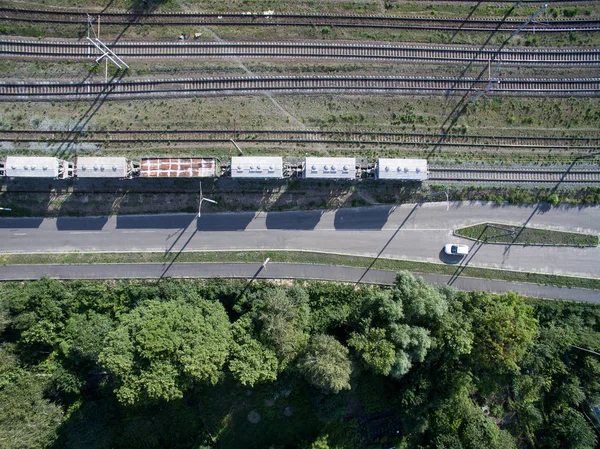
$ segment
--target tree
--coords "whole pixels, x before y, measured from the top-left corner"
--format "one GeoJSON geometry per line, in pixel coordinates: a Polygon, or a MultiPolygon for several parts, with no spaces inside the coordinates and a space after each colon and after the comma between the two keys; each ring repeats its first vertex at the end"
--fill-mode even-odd
{"type": "Polygon", "coordinates": [[[516,445],[514,440],[508,432],[499,428],[495,422],[484,415],[482,409],[475,404],[469,394],[468,388],[463,387],[456,390],[451,397],[442,401],[438,407],[432,409],[431,426],[427,431],[428,439],[433,443],[430,447],[441,447],[449,449],[459,448],[470,449],[515,449],[516,445]]]}
{"type": "Polygon", "coordinates": [[[476,365],[485,370],[493,366],[499,367],[500,371],[515,372],[519,370],[519,363],[534,340],[538,333],[538,322],[533,316],[533,309],[524,302],[523,298],[514,293],[492,296],[486,293],[479,292],[471,294],[471,314],[473,318],[472,324],[475,335],[473,350],[473,359],[476,365]]]}
{"type": "Polygon", "coordinates": [[[309,319],[308,297],[302,289],[291,289],[287,291],[282,288],[275,288],[266,290],[251,312],[255,322],[255,328],[260,341],[276,353],[282,370],[297,357],[307,343],[308,336],[305,332],[309,319]]]}
{"type": "Polygon", "coordinates": [[[26,284],[19,288],[11,289],[8,298],[8,309],[13,316],[12,327],[21,333],[21,340],[28,345],[52,349],[60,338],[60,334],[64,327],[66,321],[76,308],[73,293],[57,280],[43,279],[42,280],[26,284]]]}
{"type": "Polygon", "coordinates": [[[66,354],[78,362],[89,362],[93,364],[97,362],[99,355],[104,347],[104,340],[114,327],[114,321],[107,316],[91,312],[89,315],[76,315],[68,321],[65,331],[67,338],[62,346],[66,354]]]}
{"type": "Polygon", "coordinates": [[[386,330],[381,328],[373,328],[367,325],[362,332],[356,332],[352,333],[348,341],[348,345],[359,352],[363,360],[376,374],[389,375],[396,361],[396,353],[394,344],[386,338],[386,330]]]}
{"type": "Polygon", "coordinates": [[[397,278],[397,283],[392,291],[374,290],[364,297],[355,315],[358,320],[358,330],[350,333],[348,345],[358,351],[363,361],[377,374],[390,375],[395,378],[400,378],[410,370],[414,363],[423,362],[432,343],[429,329],[440,327],[442,318],[447,311],[448,306],[444,295],[434,288],[425,284],[421,278],[415,279],[409,272],[399,272],[397,278]]]}
{"type": "Polygon", "coordinates": [[[568,449],[593,449],[596,447],[597,439],[593,429],[586,421],[581,413],[573,409],[567,407],[556,412],[551,416],[552,430],[556,436],[559,443],[558,447],[568,449]]]}
{"type": "Polygon", "coordinates": [[[44,384],[32,375],[25,375],[0,388],[0,447],[14,449],[36,449],[47,446],[53,442],[56,438],[58,428],[62,421],[63,415],[60,407],[44,398],[44,384]]]}
{"type": "Polygon", "coordinates": [[[122,403],[132,404],[146,398],[153,400],[159,399],[170,400],[182,397],[184,390],[190,387],[193,382],[200,382],[214,384],[219,380],[232,343],[231,329],[227,315],[221,304],[200,299],[193,305],[180,301],[159,302],[155,301],[147,301],[123,317],[119,326],[109,334],[105,348],[98,359],[117,379],[117,397],[122,403]]]}
{"type": "Polygon", "coordinates": [[[276,353],[271,349],[267,347],[257,340],[252,335],[252,324],[249,316],[245,315],[236,321],[232,327],[233,341],[229,363],[229,368],[235,379],[244,385],[253,386],[257,383],[276,380],[279,369],[279,365],[276,353]]]}
{"type": "Polygon", "coordinates": [[[397,274],[394,290],[394,297],[398,300],[402,301],[405,318],[408,324],[418,325],[426,327],[430,329],[437,326],[449,308],[444,295],[439,290],[432,286],[425,283],[422,278],[415,278],[410,272],[402,271],[397,274]]]}
{"type": "Polygon", "coordinates": [[[344,389],[350,389],[350,376],[352,372],[352,366],[349,356],[349,350],[333,337],[328,335],[320,334],[312,337],[306,351],[300,358],[298,365],[299,370],[311,384],[322,390],[337,393],[344,389]]]}

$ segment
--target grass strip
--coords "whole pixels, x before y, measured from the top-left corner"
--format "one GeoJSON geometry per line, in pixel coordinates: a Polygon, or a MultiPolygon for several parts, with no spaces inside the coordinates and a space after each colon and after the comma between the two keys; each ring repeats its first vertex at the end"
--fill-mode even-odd
{"type": "Polygon", "coordinates": [[[485,223],[454,230],[456,235],[483,242],[522,245],[552,245],[586,247],[593,247],[598,246],[599,240],[597,235],[559,231],[494,223],[485,223]]]}
{"type": "MultiPolygon", "coordinates": [[[[147,252],[115,253],[75,253],[53,254],[0,254],[0,262],[5,265],[40,264],[83,264],[106,263],[148,263],[155,262],[166,263],[175,262],[179,263],[202,262],[262,262],[269,257],[271,262],[320,264],[359,267],[397,271],[404,270],[419,273],[451,275],[455,274],[458,267],[444,264],[380,258],[373,263],[373,257],[354,256],[298,251],[218,251],[213,252],[193,252],[171,253],[147,252]]],[[[600,290],[600,279],[575,277],[474,267],[465,267],[460,275],[466,277],[533,283],[554,286],[583,288],[600,290]]]]}

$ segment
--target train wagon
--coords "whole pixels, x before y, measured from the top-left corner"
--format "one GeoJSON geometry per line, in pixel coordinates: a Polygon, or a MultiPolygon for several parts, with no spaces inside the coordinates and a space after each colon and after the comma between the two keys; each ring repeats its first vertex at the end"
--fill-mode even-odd
{"type": "Polygon", "coordinates": [[[279,179],[283,178],[283,161],[282,157],[232,157],[231,164],[231,178],[248,178],[271,179],[279,179]]]}
{"type": "Polygon", "coordinates": [[[76,161],[76,177],[81,178],[131,178],[134,174],[134,164],[125,157],[78,157],[76,161]]]}
{"type": "Polygon", "coordinates": [[[73,177],[74,171],[74,166],[72,162],[59,159],[55,157],[34,157],[8,156],[5,161],[3,174],[8,177],[14,177],[63,179],[67,179],[73,177]]]}
{"type": "Polygon", "coordinates": [[[379,158],[378,160],[376,173],[377,179],[384,180],[426,181],[428,176],[427,159],[401,159],[379,158]]]}
{"type": "Polygon", "coordinates": [[[155,178],[171,177],[180,178],[207,178],[219,176],[218,169],[218,162],[216,158],[194,157],[146,157],[142,159],[139,175],[140,177],[155,178]]]}
{"type": "Polygon", "coordinates": [[[355,158],[333,157],[306,157],[302,171],[304,179],[340,179],[355,180],[357,174],[355,158]]]}

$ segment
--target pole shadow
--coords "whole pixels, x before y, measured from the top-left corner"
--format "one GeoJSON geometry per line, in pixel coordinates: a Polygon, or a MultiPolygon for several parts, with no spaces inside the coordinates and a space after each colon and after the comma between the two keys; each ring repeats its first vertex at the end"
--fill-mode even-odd
{"type": "MultiPolygon", "coordinates": [[[[62,158],[70,153],[80,134],[102,106],[114,89],[116,84],[123,78],[125,72],[116,72],[104,86],[102,90],[94,99],[88,108],[69,131],[61,140],[55,152],[55,156],[62,158]]],[[[79,83],[78,89],[84,94],[87,85],[86,82],[91,76],[91,70],[87,77],[79,83]]]]}
{"type": "Polygon", "coordinates": [[[417,208],[421,206],[421,202],[414,205],[414,206],[403,220],[390,238],[385,244],[360,277],[354,285],[355,289],[373,267],[377,261],[394,239],[403,227],[408,221],[416,210],[417,208]]]}

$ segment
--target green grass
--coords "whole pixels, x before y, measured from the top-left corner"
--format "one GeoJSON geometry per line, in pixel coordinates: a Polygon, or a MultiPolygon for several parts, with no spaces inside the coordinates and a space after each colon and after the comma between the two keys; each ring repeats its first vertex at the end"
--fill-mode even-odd
{"type": "Polygon", "coordinates": [[[597,235],[558,231],[518,226],[507,225],[495,223],[485,223],[455,230],[455,234],[464,237],[489,243],[497,243],[521,245],[559,245],[564,246],[593,247],[598,246],[599,240],[597,235]]]}
{"type": "MultiPolygon", "coordinates": [[[[370,268],[396,271],[407,270],[415,273],[453,275],[458,267],[439,263],[433,263],[379,258],[373,263],[373,257],[366,257],[295,251],[221,251],[217,252],[183,252],[179,254],[156,252],[104,253],[27,254],[0,254],[0,262],[4,265],[35,264],[77,264],[174,262],[180,263],[203,262],[262,262],[269,257],[272,262],[321,264],[370,268]]],[[[503,280],[511,282],[523,282],[557,286],[595,289],[600,290],[600,279],[593,279],[484,268],[465,267],[460,276],[488,279],[503,280]]]]}

